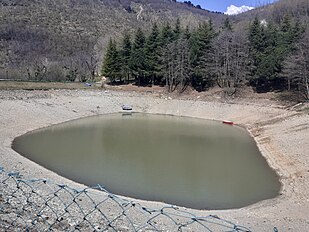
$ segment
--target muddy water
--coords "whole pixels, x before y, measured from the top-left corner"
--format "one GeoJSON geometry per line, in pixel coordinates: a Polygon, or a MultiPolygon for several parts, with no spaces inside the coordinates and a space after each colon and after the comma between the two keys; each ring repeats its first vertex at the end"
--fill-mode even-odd
{"type": "Polygon", "coordinates": [[[254,141],[244,129],[212,121],[180,117],[144,114],[113,114],[86,118],[65,123],[29,133],[15,139],[12,147],[19,153],[41,165],[65,177],[90,186],[100,184],[113,193],[140,199],[165,202],[171,204],[198,209],[218,209],[239,208],[259,201],[277,196],[280,189],[280,183],[277,176],[260,154],[254,141]]]}

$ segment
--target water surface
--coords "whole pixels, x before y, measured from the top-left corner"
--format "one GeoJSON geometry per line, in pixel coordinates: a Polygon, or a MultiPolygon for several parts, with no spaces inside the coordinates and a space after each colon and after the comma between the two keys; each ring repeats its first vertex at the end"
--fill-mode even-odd
{"type": "Polygon", "coordinates": [[[199,209],[222,209],[242,207],[259,201],[277,196],[280,188],[278,177],[260,154],[254,141],[244,129],[227,125],[217,122],[191,118],[134,113],[136,114],[113,114],[86,118],[72,121],[32,132],[15,139],[13,148],[24,156],[65,177],[90,186],[100,184],[113,193],[145,200],[160,201],[181,206],[199,209]]]}

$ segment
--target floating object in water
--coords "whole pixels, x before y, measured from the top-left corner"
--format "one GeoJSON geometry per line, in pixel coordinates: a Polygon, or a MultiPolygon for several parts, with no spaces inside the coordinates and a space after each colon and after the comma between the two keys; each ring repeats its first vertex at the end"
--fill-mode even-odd
{"type": "Polygon", "coordinates": [[[226,120],[225,120],[223,121],[222,122],[222,123],[230,125],[234,125],[234,122],[226,120]]]}
{"type": "Polygon", "coordinates": [[[132,108],[130,105],[122,105],[122,109],[125,110],[129,111],[133,109],[132,108]]]}

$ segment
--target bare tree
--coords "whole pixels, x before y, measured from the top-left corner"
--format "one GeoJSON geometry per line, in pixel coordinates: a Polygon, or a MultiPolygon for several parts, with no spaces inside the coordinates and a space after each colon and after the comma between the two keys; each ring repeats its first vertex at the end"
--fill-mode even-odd
{"type": "Polygon", "coordinates": [[[287,85],[287,90],[297,90],[303,95],[305,99],[309,100],[309,44],[309,30],[307,30],[302,39],[297,45],[297,49],[294,54],[288,57],[285,61],[283,70],[281,76],[286,79],[287,85]]]}
{"type": "Polygon", "coordinates": [[[166,49],[163,56],[163,63],[165,67],[163,70],[167,70],[164,73],[165,82],[169,92],[173,92],[178,88],[179,92],[183,92],[186,88],[190,80],[190,71],[189,48],[188,41],[182,38],[169,44],[166,49]]]}
{"type": "Polygon", "coordinates": [[[247,50],[248,48],[246,39],[245,34],[240,31],[233,31],[229,29],[225,29],[219,34],[214,43],[214,63],[216,80],[219,87],[223,88],[227,94],[231,95],[235,93],[237,89],[240,85],[245,79],[247,72],[248,52],[247,50]]]}

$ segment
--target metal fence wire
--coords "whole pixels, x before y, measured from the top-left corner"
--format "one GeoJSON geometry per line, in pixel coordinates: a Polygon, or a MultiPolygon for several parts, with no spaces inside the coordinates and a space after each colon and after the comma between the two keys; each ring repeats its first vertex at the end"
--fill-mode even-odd
{"type": "Polygon", "coordinates": [[[62,184],[58,184],[46,179],[26,179],[19,173],[8,172],[0,167],[0,231],[224,231],[228,232],[237,231],[243,232],[250,231],[248,228],[238,225],[214,215],[210,215],[205,217],[199,217],[185,210],[173,206],[169,206],[158,209],[151,209],[143,206],[139,203],[127,200],[110,193],[102,187],[87,188],[78,190],[62,184]]]}

